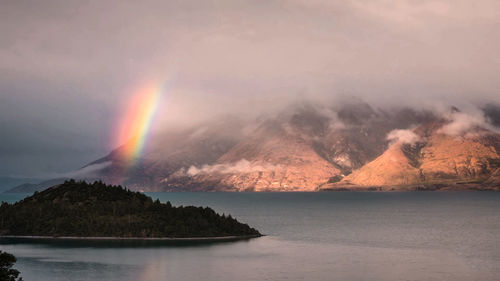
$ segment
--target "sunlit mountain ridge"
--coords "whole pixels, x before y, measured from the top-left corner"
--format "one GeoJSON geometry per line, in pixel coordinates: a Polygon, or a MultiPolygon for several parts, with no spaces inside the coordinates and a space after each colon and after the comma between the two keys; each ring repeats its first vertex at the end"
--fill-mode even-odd
{"type": "Polygon", "coordinates": [[[472,112],[463,112],[452,106],[439,110],[400,108],[378,108],[361,101],[354,101],[335,104],[322,104],[307,102],[293,104],[278,112],[251,119],[229,115],[209,120],[187,129],[167,130],[151,139],[144,151],[131,166],[123,151],[127,151],[127,142],[106,156],[85,166],[91,173],[78,175],[86,179],[99,179],[112,184],[123,184],[134,190],[155,191],[302,191],[360,189],[378,190],[462,188],[471,189],[495,189],[500,167],[500,148],[499,107],[491,104],[481,107],[472,112]]]}

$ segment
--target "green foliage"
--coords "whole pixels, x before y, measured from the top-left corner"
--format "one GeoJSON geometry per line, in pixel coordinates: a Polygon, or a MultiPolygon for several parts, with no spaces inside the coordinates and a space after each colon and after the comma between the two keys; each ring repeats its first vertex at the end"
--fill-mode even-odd
{"type": "Polygon", "coordinates": [[[259,235],[258,231],[245,224],[240,223],[232,217],[221,216],[209,208],[187,206],[173,207],[170,202],[164,204],[138,192],[133,192],[125,189],[120,186],[112,186],[99,182],[90,183],[71,180],[61,185],[53,187],[41,192],[37,192],[33,195],[13,204],[3,203],[0,207],[0,235],[69,236],[94,237],[140,237],[144,238],[163,237],[177,238],[194,237],[212,237],[254,235],[259,235]]]}
{"type": "Polygon", "coordinates": [[[16,269],[12,269],[12,267],[17,260],[16,259],[13,255],[6,252],[0,251],[0,280],[5,281],[22,281],[22,278],[19,277],[20,272],[16,269]]]}

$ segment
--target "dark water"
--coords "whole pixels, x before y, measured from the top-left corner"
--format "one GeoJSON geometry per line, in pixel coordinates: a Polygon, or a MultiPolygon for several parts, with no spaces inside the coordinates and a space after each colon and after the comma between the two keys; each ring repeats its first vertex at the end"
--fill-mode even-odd
{"type": "MultiPolygon", "coordinates": [[[[500,280],[500,193],[488,192],[428,192],[384,193],[333,192],[329,193],[149,193],[152,197],[178,205],[208,205],[220,212],[228,213],[255,227],[269,236],[245,241],[210,244],[195,244],[104,242],[24,242],[3,240],[0,248],[16,255],[19,259],[17,265],[25,280],[172,280],[176,281],[189,280],[382,280],[500,280]]],[[[0,194],[0,200],[18,200],[14,195],[0,194]]]]}

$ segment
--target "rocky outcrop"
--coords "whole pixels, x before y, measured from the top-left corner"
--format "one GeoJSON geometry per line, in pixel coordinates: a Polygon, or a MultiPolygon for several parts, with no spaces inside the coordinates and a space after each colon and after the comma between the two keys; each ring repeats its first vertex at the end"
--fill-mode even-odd
{"type": "Polygon", "coordinates": [[[412,165],[411,160],[407,157],[403,151],[403,146],[401,143],[397,143],[390,146],[388,150],[374,160],[365,165],[360,169],[355,171],[343,179],[338,185],[371,186],[405,185],[415,183],[419,183],[421,180],[421,176],[419,168],[412,165]]]}
{"type": "Polygon", "coordinates": [[[422,125],[414,130],[421,137],[421,141],[413,144],[406,144],[399,142],[393,143],[383,154],[346,177],[337,183],[323,185],[322,189],[336,189],[349,187],[351,189],[365,189],[370,186],[379,189],[391,189],[395,187],[423,188],[427,186],[435,190],[436,185],[482,184],[486,186],[492,186],[496,184],[500,155],[497,149],[500,141],[500,135],[493,132],[478,128],[463,135],[453,136],[442,133],[440,129],[445,123],[439,120],[422,125]]]}
{"type": "Polygon", "coordinates": [[[298,138],[291,137],[284,132],[280,132],[273,136],[266,139],[252,138],[239,144],[225,154],[214,164],[210,166],[201,167],[196,171],[191,171],[192,177],[191,181],[199,184],[208,183],[217,186],[231,187],[235,190],[242,191],[315,191],[319,185],[327,181],[332,177],[341,173],[339,169],[316,153],[308,141],[298,138]]]}
{"type": "Polygon", "coordinates": [[[496,168],[488,178],[484,181],[484,185],[492,187],[500,187],[500,168],[496,168]]]}
{"type": "Polygon", "coordinates": [[[489,162],[493,159],[500,159],[500,155],[497,152],[494,147],[485,145],[481,138],[471,137],[455,137],[438,134],[431,137],[421,152],[422,163],[420,167],[422,178],[425,182],[434,182],[449,179],[457,181],[464,181],[487,178],[491,173],[493,169],[489,162]]]}

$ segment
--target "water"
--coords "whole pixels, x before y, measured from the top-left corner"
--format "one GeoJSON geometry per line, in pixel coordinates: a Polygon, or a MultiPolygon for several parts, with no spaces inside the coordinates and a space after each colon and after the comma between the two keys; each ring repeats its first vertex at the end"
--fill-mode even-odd
{"type": "MultiPolygon", "coordinates": [[[[500,280],[500,192],[412,192],[396,193],[344,192],[319,193],[148,193],[154,198],[158,198],[163,202],[169,200],[175,205],[195,205],[210,206],[219,212],[229,213],[265,233],[266,237],[236,242],[200,244],[181,243],[75,242],[24,242],[3,240],[0,245],[1,249],[15,254],[18,258],[17,267],[26,281],[87,280],[221,280],[407,280],[500,280]]],[[[0,200],[16,201],[23,196],[0,194],[0,200]]]]}

